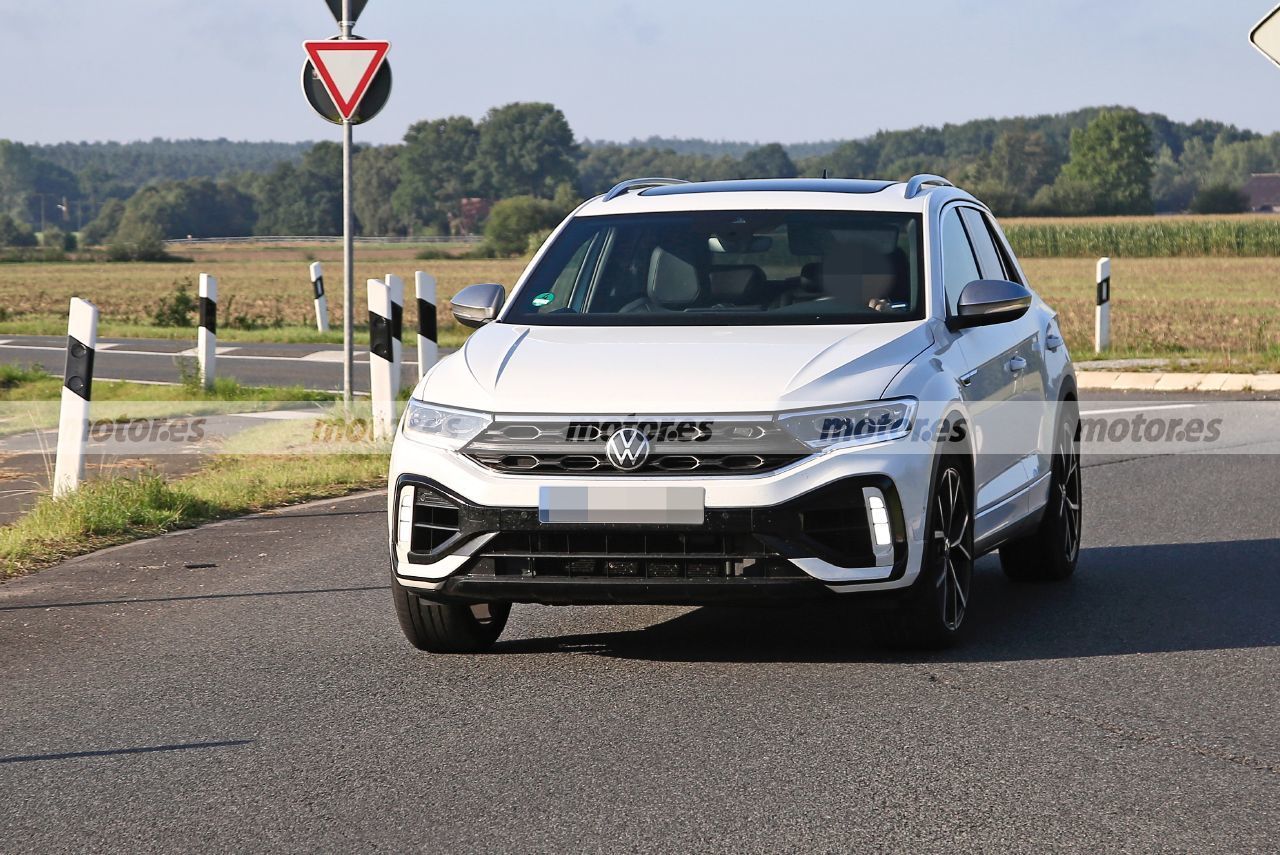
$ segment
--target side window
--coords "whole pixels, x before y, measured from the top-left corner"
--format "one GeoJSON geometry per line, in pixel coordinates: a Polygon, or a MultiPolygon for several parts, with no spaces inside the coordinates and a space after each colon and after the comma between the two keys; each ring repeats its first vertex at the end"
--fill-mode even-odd
{"type": "Polygon", "coordinates": [[[957,208],[952,208],[944,214],[942,224],[942,243],[944,284],[948,311],[951,315],[956,312],[959,296],[966,285],[975,280],[982,278],[957,208]]]}
{"type": "Polygon", "coordinates": [[[1026,284],[1018,273],[1017,266],[1011,256],[1010,251],[1001,239],[992,217],[984,213],[983,217],[996,249],[999,254],[1004,266],[1006,279],[1022,285],[1026,284]]]}
{"type": "Polygon", "coordinates": [[[982,273],[982,278],[998,280],[1006,278],[1003,265],[985,221],[980,212],[972,208],[962,208],[960,211],[982,273]]]}

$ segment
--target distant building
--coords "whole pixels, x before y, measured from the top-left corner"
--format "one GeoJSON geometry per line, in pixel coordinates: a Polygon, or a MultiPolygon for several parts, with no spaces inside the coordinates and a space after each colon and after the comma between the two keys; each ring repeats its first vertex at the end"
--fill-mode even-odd
{"type": "Polygon", "coordinates": [[[1253,174],[1243,188],[1243,192],[1249,198],[1249,210],[1256,212],[1280,212],[1280,173],[1265,173],[1263,174],[1253,174]]]}

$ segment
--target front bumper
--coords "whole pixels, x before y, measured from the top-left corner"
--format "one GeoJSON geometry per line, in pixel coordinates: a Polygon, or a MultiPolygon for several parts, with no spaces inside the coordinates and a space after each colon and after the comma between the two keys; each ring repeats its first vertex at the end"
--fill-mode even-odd
{"type": "Polygon", "coordinates": [[[916,579],[931,461],[919,455],[875,454],[874,449],[817,456],[764,478],[591,478],[591,484],[694,484],[706,490],[706,515],[702,526],[560,526],[538,522],[538,487],[549,483],[575,485],[578,479],[502,475],[487,471],[465,458],[400,438],[393,453],[389,514],[393,564],[399,582],[436,599],[499,600],[556,603],[698,603],[827,596],[833,592],[882,590],[905,587],[916,579]],[[427,544],[399,537],[397,510],[400,491],[408,485],[432,491],[456,508],[456,531],[427,544]],[[870,486],[884,496],[892,519],[893,543],[891,560],[868,550],[863,488],[870,486]],[[829,531],[817,538],[810,529],[825,506],[828,528],[848,528],[843,542],[829,531]]]}

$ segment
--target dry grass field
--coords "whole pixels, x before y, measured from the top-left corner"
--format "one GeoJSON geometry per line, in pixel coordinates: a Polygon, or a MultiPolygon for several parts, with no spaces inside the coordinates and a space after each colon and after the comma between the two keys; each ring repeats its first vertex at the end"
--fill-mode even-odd
{"type": "MultiPolygon", "coordinates": [[[[204,247],[181,250],[194,259],[192,263],[154,264],[63,263],[59,264],[0,264],[0,335],[30,333],[64,334],[67,302],[73,294],[93,300],[103,311],[103,335],[194,337],[194,329],[152,327],[150,321],[158,303],[172,293],[176,281],[194,282],[202,270],[220,277],[220,333],[223,340],[338,341],[341,304],[340,250],[336,245],[317,247],[204,247]],[[307,269],[313,259],[325,262],[334,330],[326,339],[315,333],[307,269]],[[246,317],[254,329],[237,329],[237,316],[246,317]]],[[[1114,261],[1113,325],[1116,348],[1110,356],[1162,357],[1192,360],[1203,370],[1280,371],[1280,258],[1118,258],[1114,261]]],[[[524,260],[415,260],[413,247],[358,247],[357,281],[395,272],[409,279],[416,268],[432,272],[440,282],[439,319],[443,343],[458,343],[463,333],[448,314],[446,299],[468,284],[494,281],[511,287],[523,269],[524,260]]],[[[1035,288],[1061,312],[1068,341],[1078,358],[1090,358],[1093,325],[1094,261],[1088,258],[1029,258],[1023,262],[1035,288]]],[[[363,287],[357,291],[357,321],[365,319],[363,287]]]]}
{"type": "MultiPolygon", "coordinates": [[[[89,262],[0,264],[0,334],[64,334],[67,303],[73,295],[91,300],[102,310],[102,336],[195,337],[194,328],[154,327],[152,318],[161,301],[172,296],[178,283],[187,283],[194,295],[200,272],[216,275],[219,282],[219,335],[222,340],[311,341],[340,341],[342,300],[341,248],[338,244],[319,246],[218,246],[182,247],[178,251],[193,261],[177,263],[125,263],[89,262]],[[323,261],[333,330],[327,337],[316,333],[309,270],[311,261],[323,261]]],[[[358,246],[356,253],[356,321],[362,327],[366,318],[364,281],[393,272],[404,277],[411,297],[414,270],[426,270],[438,277],[439,322],[446,341],[459,335],[444,300],[468,284],[492,281],[511,286],[524,268],[524,261],[478,260],[419,261],[414,258],[417,248],[399,246],[358,246]]]]}

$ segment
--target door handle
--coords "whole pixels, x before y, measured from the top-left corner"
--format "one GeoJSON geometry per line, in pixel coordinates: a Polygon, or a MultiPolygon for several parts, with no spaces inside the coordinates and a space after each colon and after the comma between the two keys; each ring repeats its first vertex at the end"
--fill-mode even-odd
{"type": "Polygon", "coordinates": [[[1015,374],[1019,374],[1027,369],[1028,364],[1025,358],[1019,356],[1015,356],[1006,363],[1006,367],[1008,371],[1015,374]]]}

